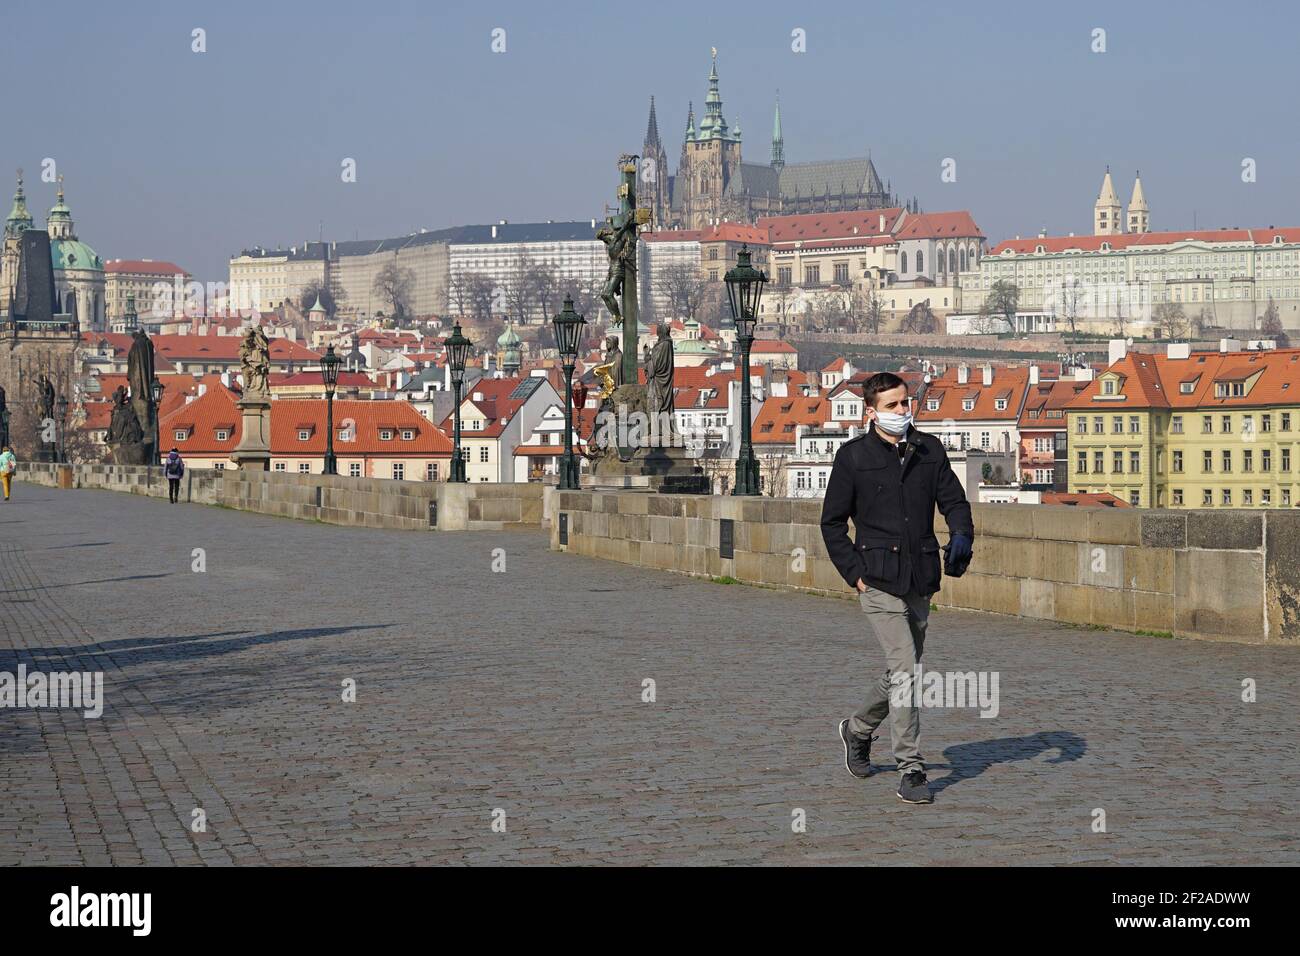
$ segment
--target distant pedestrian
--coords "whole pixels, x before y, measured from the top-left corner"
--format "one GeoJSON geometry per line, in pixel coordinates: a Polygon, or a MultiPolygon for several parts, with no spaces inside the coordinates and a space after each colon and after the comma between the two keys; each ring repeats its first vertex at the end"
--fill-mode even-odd
{"type": "Polygon", "coordinates": [[[12,477],[16,469],[16,458],[10,447],[5,445],[0,453],[0,484],[3,488],[3,500],[7,502],[10,498],[12,477]]]}
{"type": "Polygon", "coordinates": [[[897,796],[906,803],[930,803],[932,799],[919,748],[920,712],[913,702],[915,673],[923,652],[931,595],[941,588],[940,546],[932,528],[936,504],[945,518],[949,533],[944,572],[959,577],[970,562],[974,537],[971,508],[938,437],[915,430],[906,381],[886,371],[868,378],[862,387],[870,423],[867,433],[840,445],[825,492],[821,526],[829,557],[847,584],[857,590],[868,626],[884,652],[887,669],[870,687],[864,705],[838,725],[848,771],[858,778],[870,774],[870,747],[875,729],[888,718],[894,757],[901,775],[897,796]],[[853,519],[857,541],[848,538],[847,520],[853,519]]]}
{"type": "Polygon", "coordinates": [[[172,504],[177,503],[179,494],[180,482],[184,474],[184,463],[177,449],[173,446],[165,463],[164,473],[169,482],[169,499],[172,504]]]}

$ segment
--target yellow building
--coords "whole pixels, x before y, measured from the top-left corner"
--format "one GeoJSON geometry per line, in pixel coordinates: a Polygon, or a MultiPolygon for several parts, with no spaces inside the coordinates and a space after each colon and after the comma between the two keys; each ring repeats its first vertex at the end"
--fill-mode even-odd
{"type": "Polygon", "coordinates": [[[1069,423],[1069,492],[1109,492],[1137,507],[1208,508],[1290,507],[1297,504],[1297,457],[1300,453],[1300,349],[1190,353],[1186,346],[1172,345],[1162,354],[1133,353],[1120,358],[1066,406],[1069,423]]]}

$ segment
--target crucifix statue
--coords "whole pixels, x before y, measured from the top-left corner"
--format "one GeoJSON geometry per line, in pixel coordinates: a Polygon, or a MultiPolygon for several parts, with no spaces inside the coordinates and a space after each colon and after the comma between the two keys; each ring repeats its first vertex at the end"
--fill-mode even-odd
{"type": "Polygon", "coordinates": [[[637,276],[637,227],[649,221],[650,210],[636,207],[637,156],[625,154],[619,160],[621,181],[618,191],[619,209],[595,235],[606,247],[610,262],[606,281],[601,297],[611,314],[613,325],[622,327],[622,381],[629,384],[637,383],[636,348],[638,325],[637,276]]]}

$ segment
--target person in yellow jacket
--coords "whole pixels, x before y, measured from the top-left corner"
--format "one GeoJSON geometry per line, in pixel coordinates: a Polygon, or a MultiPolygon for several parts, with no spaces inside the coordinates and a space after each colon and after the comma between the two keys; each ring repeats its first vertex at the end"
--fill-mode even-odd
{"type": "Polygon", "coordinates": [[[3,499],[7,502],[10,497],[12,477],[16,469],[16,459],[10,447],[5,445],[0,452],[0,484],[3,488],[3,499]]]}

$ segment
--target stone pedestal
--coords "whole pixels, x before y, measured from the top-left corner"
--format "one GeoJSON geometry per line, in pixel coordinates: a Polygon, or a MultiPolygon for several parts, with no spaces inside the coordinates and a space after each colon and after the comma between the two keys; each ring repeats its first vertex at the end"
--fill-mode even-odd
{"type": "Polygon", "coordinates": [[[239,470],[270,470],[270,397],[262,394],[248,394],[235,403],[242,415],[241,436],[239,443],[231,454],[231,459],[239,470]]]}

